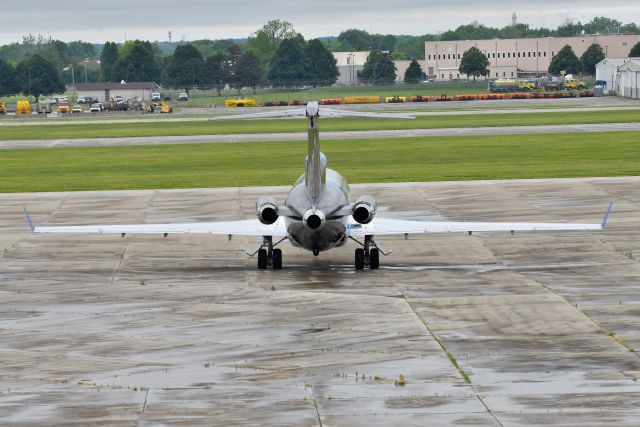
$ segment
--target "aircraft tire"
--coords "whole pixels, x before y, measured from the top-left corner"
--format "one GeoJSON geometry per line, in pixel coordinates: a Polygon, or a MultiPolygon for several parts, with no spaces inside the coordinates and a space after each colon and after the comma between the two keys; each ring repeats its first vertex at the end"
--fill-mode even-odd
{"type": "Polygon", "coordinates": [[[282,269],[282,250],[280,249],[274,249],[273,252],[273,268],[274,270],[278,270],[282,269]]]}
{"type": "Polygon", "coordinates": [[[360,248],[355,250],[355,269],[358,270],[363,270],[365,265],[365,258],[364,249],[360,248]]]}
{"type": "Polygon", "coordinates": [[[265,249],[260,249],[258,252],[258,269],[264,270],[267,268],[268,264],[268,259],[267,250],[265,249]]]}
{"type": "Polygon", "coordinates": [[[370,269],[373,270],[379,269],[379,250],[376,248],[374,248],[370,250],[370,269]]]}

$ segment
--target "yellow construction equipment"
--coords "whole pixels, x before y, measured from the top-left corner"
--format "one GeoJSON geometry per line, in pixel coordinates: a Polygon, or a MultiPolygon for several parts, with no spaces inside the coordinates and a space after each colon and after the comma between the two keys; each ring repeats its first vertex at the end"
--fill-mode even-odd
{"type": "Polygon", "coordinates": [[[378,96],[346,96],[345,99],[345,103],[348,104],[360,104],[379,103],[380,101],[380,97],[378,96]]]}
{"type": "Polygon", "coordinates": [[[16,114],[19,115],[28,115],[32,114],[31,106],[29,101],[27,100],[21,100],[17,102],[16,107],[16,114]]]}
{"type": "Polygon", "coordinates": [[[385,103],[405,103],[406,101],[406,97],[404,96],[392,96],[390,97],[385,97],[385,103]]]}
{"type": "Polygon", "coordinates": [[[256,100],[252,99],[233,99],[231,100],[225,100],[224,104],[226,108],[227,107],[253,107],[257,105],[256,100]]]}
{"type": "Polygon", "coordinates": [[[164,101],[162,101],[161,108],[161,113],[172,113],[173,111],[172,107],[169,105],[164,101]]]}
{"type": "Polygon", "coordinates": [[[5,113],[6,115],[6,104],[2,102],[0,102],[0,114],[4,115],[5,113]]]}
{"type": "Polygon", "coordinates": [[[58,112],[62,114],[71,113],[71,104],[68,102],[63,101],[59,101],[57,106],[58,112]]]}

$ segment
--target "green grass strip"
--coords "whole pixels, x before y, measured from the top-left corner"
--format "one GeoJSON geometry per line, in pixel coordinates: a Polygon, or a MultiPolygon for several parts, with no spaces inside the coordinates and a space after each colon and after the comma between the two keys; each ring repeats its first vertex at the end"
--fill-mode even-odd
{"type": "MultiPolygon", "coordinates": [[[[409,182],[460,180],[624,176],[640,174],[640,132],[614,132],[616,133],[546,134],[458,137],[323,141],[322,150],[328,157],[329,166],[342,174],[352,183],[409,182]]],[[[290,185],[303,173],[306,142],[268,142],[264,143],[238,143],[41,149],[0,151],[0,192],[22,192],[123,189],[139,189],[290,185]]]]}
{"type": "MultiPolygon", "coordinates": [[[[78,124],[74,125],[0,126],[0,140],[63,139],[110,137],[180,136],[199,135],[303,132],[307,127],[302,119],[270,119],[266,120],[212,121],[192,122],[107,123],[78,124]]],[[[321,131],[426,129],[468,127],[485,127],[539,125],[584,124],[640,122],[640,109],[630,111],[591,111],[497,114],[475,115],[447,115],[419,116],[415,120],[344,118],[329,118],[321,120],[321,131]]]]}

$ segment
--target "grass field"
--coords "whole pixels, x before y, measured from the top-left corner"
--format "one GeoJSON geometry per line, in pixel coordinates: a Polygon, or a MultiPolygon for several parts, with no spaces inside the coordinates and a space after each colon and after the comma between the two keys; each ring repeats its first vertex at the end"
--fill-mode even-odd
{"type": "MultiPolygon", "coordinates": [[[[233,121],[169,122],[129,123],[100,123],[59,125],[19,126],[0,126],[0,140],[64,139],[107,137],[115,138],[119,137],[168,136],[265,133],[284,132],[301,132],[305,130],[305,123],[298,119],[271,119],[267,120],[233,121]]],[[[418,117],[414,120],[346,118],[334,118],[322,119],[321,131],[376,130],[444,128],[469,127],[569,124],[618,123],[640,122],[640,110],[624,111],[586,111],[498,114],[474,115],[439,115],[418,117]]]]}
{"type": "MultiPolygon", "coordinates": [[[[517,138],[510,136],[491,136],[362,140],[323,141],[322,150],[329,158],[329,167],[336,169],[352,183],[395,182],[449,180],[508,179],[640,175],[640,151],[637,144],[640,139],[640,132],[618,132],[613,133],[555,134],[522,135],[517,138]]],[[[0,158],[0,192],[66,191],[73,190],[138,189],[281,185],[291,185],[303,171],[306,144],[298,142],[275,142],[271,143],[243,143],[43,149],[29,150],[2,150],[0,158]]]]}

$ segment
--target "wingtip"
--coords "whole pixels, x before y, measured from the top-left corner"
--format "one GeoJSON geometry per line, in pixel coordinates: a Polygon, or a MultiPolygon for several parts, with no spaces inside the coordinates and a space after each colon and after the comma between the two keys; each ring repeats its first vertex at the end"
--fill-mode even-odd
{"type": "Polygon", "coordinates": [[[29,226],[32,232],[36,231],[35,230],[35,227],[30,216],[26,207],[23,207],[23,210],[26,216],[28,223],[29,226]]]}
{"type": "Polygon", "coordinates": [[[609,205],[607,210],[605,214],[601,223],[601,230],[605,230],[606,225],[607,221],[612,209],[613,204],[612,201],[609,205]]]}

